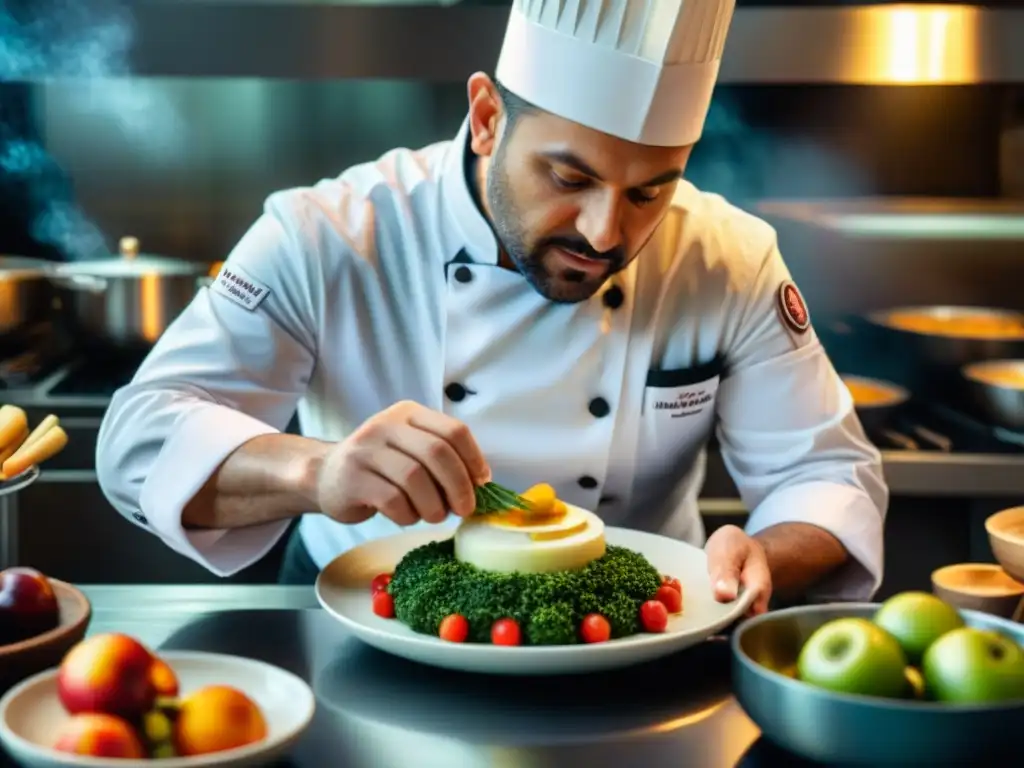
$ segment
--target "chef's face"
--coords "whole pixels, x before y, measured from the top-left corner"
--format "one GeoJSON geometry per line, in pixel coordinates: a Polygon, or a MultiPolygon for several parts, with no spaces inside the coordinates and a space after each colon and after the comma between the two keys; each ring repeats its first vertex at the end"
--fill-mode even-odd
{"type": "Polygon", "coordinates": [[[648,241],[666,213],[692,147],[663,148],[637,145],[538,110],[523,111],[507,121],[497,89],[487,75],[476,75],[470,81],[470,119],[473,151],[482,158],[485,172],[484,203],[507,258],[544,297],[557,302],[579,302],[592,296],[610,276],[626,267],[648,241]]]}

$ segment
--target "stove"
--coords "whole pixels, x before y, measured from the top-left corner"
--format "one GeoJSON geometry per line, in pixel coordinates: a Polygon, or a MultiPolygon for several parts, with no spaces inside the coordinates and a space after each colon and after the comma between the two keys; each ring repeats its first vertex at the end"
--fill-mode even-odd
{"type": "Polygon", "coordinates": [[[76,342],[72,336],[56,326],[45,324],[30,329],[0,345],[0,400],[10,400],[26,407],[59,407],[62,413],[67,409],[104,409],[115,391],[129,382],[145,357],[145,351],[122,351],[84,347],[76,342]]]}

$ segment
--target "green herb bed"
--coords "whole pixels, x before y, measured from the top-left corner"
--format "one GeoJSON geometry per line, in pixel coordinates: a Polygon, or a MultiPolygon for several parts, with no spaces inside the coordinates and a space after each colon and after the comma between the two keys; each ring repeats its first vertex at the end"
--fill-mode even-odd
{"type": "Polygon", "coordinates": [[[539,574],[489,572],[459,561],[454,557],[454,538],[422,545],[408,553],[397,566],[387,589],[393,598],[396,618],[417,632],[437,636],[442,619],[451,614],[460,614],[467,619],[470,627],[468,642],[489,643],[492,625],[499,619],[511,618],[517,621],[523,633],[523,643],[531,645],[563,645],[580,643],[580,623],[587,614],[599,613],[609,621],[612,639],[641,633],[639,610],[642,603],[653,598],[661,584],[661,574],[640,554],[622,547],[608,546],[605,555],[579,570],[539,574]]]}

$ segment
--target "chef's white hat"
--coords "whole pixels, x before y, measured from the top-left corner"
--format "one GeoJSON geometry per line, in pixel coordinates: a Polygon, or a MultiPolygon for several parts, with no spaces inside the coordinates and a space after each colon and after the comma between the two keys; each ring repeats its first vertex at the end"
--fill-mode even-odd
{"type": "Polygon", "coordinates": [[[637,143],[658,146],[682,146],[696,142],[702,133],[736,0],[515,0],[496,72],[497,80],[513,93],[540,108],[583,125],[637,143]]]}

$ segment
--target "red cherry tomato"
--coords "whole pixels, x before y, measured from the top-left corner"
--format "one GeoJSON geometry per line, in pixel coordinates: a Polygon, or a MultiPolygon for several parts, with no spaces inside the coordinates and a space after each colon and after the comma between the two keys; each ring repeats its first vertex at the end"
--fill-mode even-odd
{"type": "Polygon", "coordinates": [[[440,625],[439,631],[439,635],[442,640],[459,643],[464,642],[468,638],[469,632],[469,627],[468,620],[460,614],[451,614],[443,619],[440,625]]]}
{"type": "Polygon", "coordinates": [[[521,631],[519,625],[514,619],[508,618],[498,619],[492,626],[491,635],[491,642],[496,645],[516,646],[521,644],[521,631]]]}
{"type": "Polygon", "coordinates": [[[375,614],[383,618],[393,618],[395,614],[394,609],[394,600],[392,596],[385,591],[379,591],[372,594],[372,609],[375,614]]]}
{"type": "Polygon", "coordinates": [[[642,604],[640,610],[640,620],[644,630],[650,633],[657,633],[664,632],[667,626],[668,618],[668,612],[664,604],[657,600],[649,600],[642,604]]]}
{"type": "Polygon", "coordinates": [[[582,638],[585,643],[595,643],[604,642],[610,639],[611,629],[609,622],[605,617],[599,614],[593,613],[585,616],[581,623],[580,633],[582,638]]]}
{"type": "Polygon", "coordinates": [[[668,586],[682,594],[682,587],[680,581],[677,579],[667,575],[663,575],[662,580],[662,586],[668,586]]]}
{"type": "Polygon", "coordinates": [[[374,577],[371,583],[371,593],[376,593],[385,590],[392,579],[392,574],[387,573],[383,573],[374,577]]]}
{"type": "Polygon", "coordinates": [[[674,614],[678,614],[682,612],[682,596],[680,592],[668,585],[662,585],[656,592],[655,599],[663,604],[669,613],[674,614]]]}

